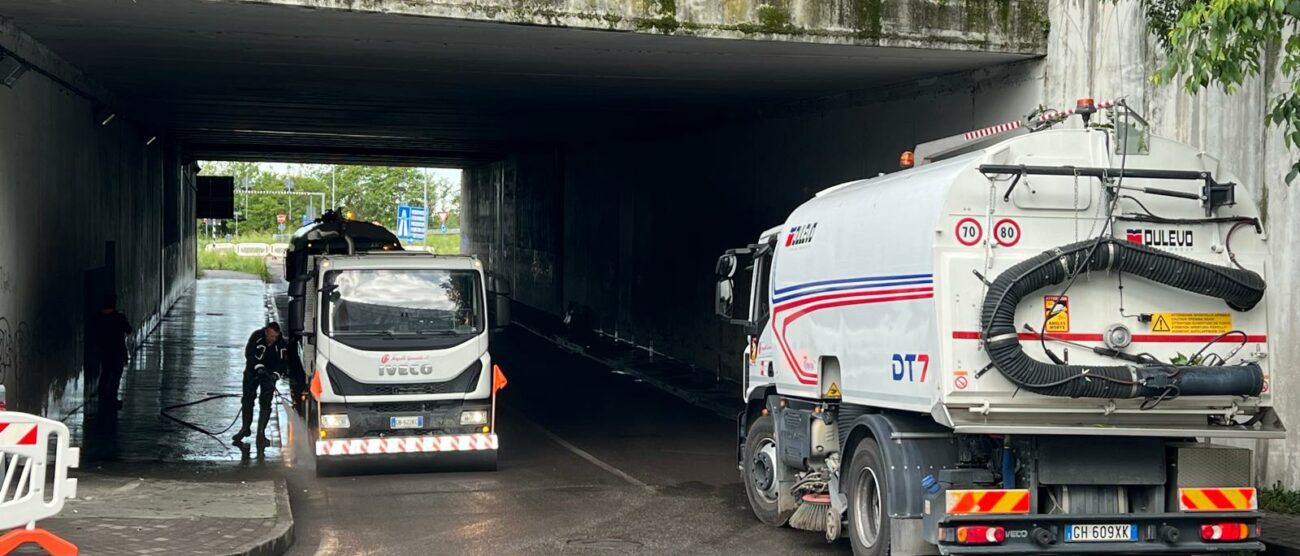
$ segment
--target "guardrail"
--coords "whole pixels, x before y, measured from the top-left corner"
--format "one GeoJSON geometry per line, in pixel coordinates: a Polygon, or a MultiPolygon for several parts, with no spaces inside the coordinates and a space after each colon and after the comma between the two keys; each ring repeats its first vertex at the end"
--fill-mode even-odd
{"type": "MultiPolygon", "coordinates": [[[[205,244],[204,250],[210,252],[232,252],[241,257],[284,257],[289,247],[289,243],[270,243],[244,242],[239,243],[221,242],[205,244]]],[[[430,246],[407,245],[403,248],[408,251],[424,251],[434,253],[434,248],[430,246]]]]}
{"type": "Polygon", "coordinates": [[[76,497],[77,479],[68,477],[68,469],[79,466],[79,449],[70,445],[69,429],[63,423],[24,413],[0,411],[0,490],[0,530],[16,528],[0,537],[0,554],[8,554],[23,544],[35,543],[54,556],[74,556],[79,552],[76,546],[36,526],[37,521],[55,516],[62,510],[65,499],[76,497]],[[55,447],[51,451],[51,438],[55,447]]]}

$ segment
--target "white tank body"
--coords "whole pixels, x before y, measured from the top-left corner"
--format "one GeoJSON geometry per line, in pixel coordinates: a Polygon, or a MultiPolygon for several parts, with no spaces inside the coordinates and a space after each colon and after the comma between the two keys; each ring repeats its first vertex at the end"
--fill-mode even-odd
{"type": "MultiPolygon", "coordinates": [[[[1104,226],[1109,200],[1098,178],[1030,175],[1020,181],[1005,201],[1012,176],[987,176],[978,170],[982,164],[997,164],[1206,171],[1219,182],[1237,182],[1217,160],[1187,145],[1151,136],[1148,154],[1116,154],[1111,134],[1103,130],[1063,129],[1026,134],[958,157],[883,176],[832,187],[796,209],[776,235],[770,283],[766,286],[771,312],[747,362],[749,390],[773,384],[781,394],[816,399],[840,394],[842,403],[931,414],[936,421],[963,432],[1091,427],[1098,431],[1159,428],[1173,435],[1205,425],[1207,414],[1250,414],[1271,404],[1271,392],[1249,397],[1183,396],[1142,409],[1143,400],[1051,397],[1019,390],[995,369],[979,374],[991,362],[979,341],[981,305],[989,282],[1012,265],[1054,248],[1096,237],[1104,226]]],[[[1048,341],[1048,348],[1074,365],[1117,365],[1125,362],[1091,353],[1109,327],[1120,324],[1133,333],[1129,354],[1148,353],[1162,361],[1197,352],[1221,331],[1242,330],[1248,337],[1226,339],[1207,349],[1233,361],[1256,360],[1268,378],[1267,294],[1253,310],[1233,311],[1223,300],[1192,294],[1138,277],[1107,271],[1081,274],[1067,292],[1066,311],[1047,324],[1050,337],[1082,345],[1048,341]]],[[[1251,226],[1238,226],[1225,249],[1232,222],[1163,224],[1117,219],[1108,234],[1211,264],[1232,266],[1229,250],[1240,265],[1268,279],[1266,239],[1251,226]]],[[[1202,181],[1124,178],[1115,215],[1149,212],[1167,219],[1205,219],[1202,202],[1129,190],[1145,186],[1199,194],[1202,181]]],[[[1063,284],[1028,294],[1019,305],[1015,325],[1044,329],[1045,311],[1063,284]]],[[[1236,204],[1217,208],[1215,217],[1259,217],[1245,183],[1236,185],[1236,204]]],[[[1021,341],[1028,356],[1048,362],[1036,334],[1022,328],[1021,341]]]]}

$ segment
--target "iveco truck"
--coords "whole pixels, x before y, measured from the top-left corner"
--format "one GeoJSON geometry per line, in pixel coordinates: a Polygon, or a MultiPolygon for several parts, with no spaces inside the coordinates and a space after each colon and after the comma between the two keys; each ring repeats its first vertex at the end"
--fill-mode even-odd
{"type": "Polygon", "coordinates": [[[467,256],[445,256],[403,250],[398,238],[378,224],[347,220],[331,213],[294,233],[285,260],[290,299],[287,336],[299,352],[309,386],[304,409],[311,431],[318,471],[339,468],[336,464],[398,459],[427,460],[452,457],[495,468],[498,443],[495,427],[495,393],[499,385],[489,350],[489,329],[508,323],[509,301],[501,287],[488,290],[489,280],[479,259],[467,256]]]}
{"type": "Polygon", "coordinates": [[[1024,118],[926,145],[901,157],[907,170],[830,187],[794,210],[786,221],[718,259],[718,314],[744,328],[743,365],[745,411],[740,415],[738,460],[752,511],[766,524],[821,531],[831,542],[845,535],[857,556],[940,554],[1217,553],[1260,550],[1253,439],[1280,438],[1285,434],[1273,408],[1272,365],[1266,287],[1270,269],[1268,240],[1249,192],[1218,159],[1196,147],[1148,134],[1139,115],[1122,103],[1082,100],[1070,111],[1038,110],[1024,118]]]}

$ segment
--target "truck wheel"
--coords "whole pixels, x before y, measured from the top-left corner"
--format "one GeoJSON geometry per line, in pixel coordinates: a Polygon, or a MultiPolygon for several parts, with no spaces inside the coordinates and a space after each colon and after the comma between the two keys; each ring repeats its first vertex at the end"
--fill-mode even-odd
{"type": "Polygon", "coordinates": [[[776,477],[776,467],[779,463],[773,419],[770,415],[764,415],[755,420],[751,425],[745,440],[743,479],[746,487],[746,492],[753,512],[764,524],[779,527],[785,524],[793,513],[793,509],[782,512],[779,508],[780,489],[776,477]]]}
{"type": "Polygon", "coordinates": [[[849,535],[855,556],[885,556],[889,555],[890,539],[889,518],[887,512],[887,470],[878,445],[874,439],[865,438],[856,446],[847,477],[849,524],[849,535]]]}

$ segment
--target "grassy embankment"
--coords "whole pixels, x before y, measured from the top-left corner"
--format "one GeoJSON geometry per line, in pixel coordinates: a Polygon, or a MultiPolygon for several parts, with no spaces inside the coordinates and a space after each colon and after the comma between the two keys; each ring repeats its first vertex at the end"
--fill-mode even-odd
{"type": "MultiPolygon", "coordinates": [[[[241,257],[230,251],[223,252],[207,251],[206,246],[210,241],[203,237],[198,243],[198,270],[201,277],[204,270],[227,270],[247,273],[255,275],[268,282],[270,274],[263,259],[259,257],[241,257]]],[[[457,233],[447,235],[428,235],[426,242],[437,254],[460,254],[460,237],[457,233]]],[[[234,239],[233,243],[272,243],[271,235],[242,235],[234,239]]]]}
{"type": "Polygon", "coordinates": [[[270,273],[264,259],[260,257],[241,257],[230,251],[219,252],[206,250],[202,244],[198,249],[198,273],[201,278],[206,270],[223,270],[243,272],[257,276],[264,281],[269,281],[270,273]]]}

